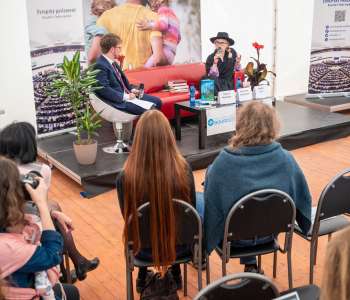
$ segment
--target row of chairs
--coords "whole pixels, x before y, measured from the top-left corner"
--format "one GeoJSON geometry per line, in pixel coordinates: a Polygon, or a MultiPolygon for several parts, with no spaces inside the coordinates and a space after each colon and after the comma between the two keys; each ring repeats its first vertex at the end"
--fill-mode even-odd
{"type": "MultiPolygon", "coordinates": [[[[349,220],[342,215],[350,212],[350,202],[347,197],[350,190],[350,169],[346,169],[331,180],[324,189],[320,197],[311,229],[306,235],[295,225],[296,209],[293,201],[289,195],[279,190],[267,189],[254,192],[240,199],[231,209],[226,219],[222,245],[215,248],[222,262],[222,275],[226,276],[226,266],[230,258],[237,258],[249,256],[258,256],[258,266],[261,270],[261,256],[270,253],[274,253],[273,268],[273,277],[276,278],[277,252],[287,253],[289,289],[293,287],[291,254],[293,233],[295,232],[300,236],[311,243],[310,250],[310,284],[313,284],[313,269],[316,261],[318,237],[326,235],[330,238],[332,233],[341,229],[350,224],[349,220]],[[244,240],[266,236],[274,236],[270,243],[244,248],[233,247],[232,242],[239,240],[244,240]],[[284,246],[280,247],[277,237],[281,233],[285,233],[284,246]]],[[[198,290],[202,290],[202,243],[203,235],[201,218],[192,206],[181,200],[174,200],[175,215],[182,221],[177,223],[177,244],[191,246],[193,250],[189,256],[178,259],[175,263],[184,264],[184,295],[187,296],[187,264],[193,260],[198,266],[198,290]]],[[[153,265],[152,261],[143,261],[135,257],[132,249],[133,241],[129,239],[126,252],[127,300],[133,299],[132,272],[135,267],[149,267],[153,265]]],[[[149,214],[149,203],[144,203],[138,210],[140,233],[141,249],[150,249],[149,214]]],[[[206,255],[207,262],[206,273],[207,284],[210,284],[210,271],[209,256],[206,255]]]]}
{"type": "Polygon", "coordinates": [[[194,300],[206,300],[229,299],[257,299],[261,300],[282,299],[277,297],[283,297],[283,299],[304,300],[312,300],[319,299],[320,291],[318,287],[314,285],[305,286],[285,291],[281,293],[273,282],[265,276],[259,274],[249,273],[238,273],[236,274],[228,275],[214,282],[203,289],[195,296],[194,300]],[[297,293],[298,298],[292,297],[293,293],[297,293]]]}

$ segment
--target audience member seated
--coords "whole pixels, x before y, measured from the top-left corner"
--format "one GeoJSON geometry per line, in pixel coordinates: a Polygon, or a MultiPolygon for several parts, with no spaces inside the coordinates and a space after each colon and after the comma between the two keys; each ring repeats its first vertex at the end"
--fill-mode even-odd
{"type": "MultiPolygon", "coordinates": [[[[51,182],[51,170],[49,166],[45,164],[36,161],[37,155],[37,148],[35,130],[31,124],[24,122],[10,124],[0,132],[0,154],[15,161],[19,169],[20,173],[24,175],[32,171],[39,173],[43,178],[47,186],[49,187],[51,182]]],[[[83,281],[86,277],[88,272],[96,269],[99,264],[99,259],[96,258],[89,260],[82,256],[76,247],[71,231],[73,227],[71,219],[61,212],[62,210],[57,202],[50,200],[51,215],[58,230],[62,234],[64,241],[64,248],[73,262],[78,279],[83,281]]],[[[65,280],[67,275],[64,267],[62,263],[61,268],[63,276],[63,281],[65,280]]]]}
{"type": "Polygon", "coordinates": [[[350,299],[350,272],[349,274],[350,266],[350,228],[348,227],[336,234],[329,243],[327,247],[326,257],[324,267],[322,284],[321,289],[321,300],[331,300],[335,299],[340,300],[346,300],[350,299]]]}
{"type": "MultiPolygon", "coordinates": [[[[132,215],[137,215],[136,209],[147,201],[151,203],[150,208],[152,249],[140,249],[137,222],[132,223],[132,231],[136,239],[134,250],[139,258],[153,261],[157,269],[166,270],[166,266],[172,265],[171,270],[179,290],[182,286],[180,266],[173,263],[177,257],[188,255],[192,251],[184,247],[176,247],[175,218],[172,200],[176,198],[183,200],[195,206],[195,189],[192,171],[178,149],[169,122],[163,114],[155,109],[144,114],[137,123],[133,147],[122,171],[117,178],[117,188],[120,207],[125,221],[132,215]]],[[[137,292],[142,291],[148,276],[152,274],[146,268],[140,268],[137,281],[137,292]]],[[[128,235],[127,226],[124,225],[124,236],[128,235]]]]}
{"type": "Polygon", "coordinates": [[[153,103],[153,106],[159,110],[161,106],[161,102],[159,98],[146,94],[140,95],[140,90],[135,88],[130,85],[128,80],[120,67],[115,60],[118,58],[122,48],[122,42],[120,38],[113,34],[107,34],[102,37],[100,44],[102,53],[102,55],[97,59],[95,67],[100,72],[95,76],[99,82],[101,89],[96,90],[96,95],[108,104],[119,110],[136,115],[140,115],[147,110],[133,102],[138,97],[145,101],[153,103]]]}
{"type": "Polygon", "coordinates": [[[25,188],[30,195],[32,200],[37,208],[41,223],[41,228],[36,224],[32,222],[33,217],[24,213],[24,206],[26,202],[18,168],[14,162],[4,157],[0,157],[0,253],[0,268],[2,271],[0,277],[6,281],[6,285],[3,289],[6,299],[19,299],[28,300],[33,299],[38,296],[48,299],[62,299],[62,287],[67,298],[72,300],[79,299],[79,292],[75,286],[64,284],[60,285],[58,281],[59,271],[57,267],[62,260],[63,242],[61,235],[56,231],[51,218],[47,200],[47,196],[48,188],[45,184],[44,180],[38,177],[39,183],[37,188],[33,189],[30,185],[26,184],[25,188]]]}
{"type": "Polygon", "coordinates": [[[230,38],[226,32],[218,32],[217,36],[210,39],[210,40],[215,46],[215,51],[209,55],[206,61],[206,71],[208,78],[215,80],[215,95],[218,91],[233,90],[234,86],[232,79],[235,67],[237,55],[236,51],[232,48],[229,47],[234,44],[234,40],[230,38]]]}
{"type": "MultiPolygon", "coordinates": [[[[274,109],[259,102],[253,102],[244,106],[239,110],[237,118],[236,133],[231,139],[227,148],[223,149],[213,163],[208,169],[206,174],[203,205],[203,194],[197,194],[197,206],[205,206],[204,223],[206,248],[209,254],[223,239],[225,219],[232,206],[242,197],[254,191],[265,189],[277,189],[288,193],[295,202],[297,211],[296,219],[303,231],[307,232],[311,224],[311,198],[307,183],[301,169],[290,153],[282,148],[280,144],[275,141],[280,127],[274,109]]],[[[260,239],[240,241],[232,246],[241,247],[271,242],[272,237],[264,237],[260,239]]],[[[256,257],[251,257],[241,258],[241,264],[245,264],[245,271],[257,272],[256,257]]]]}

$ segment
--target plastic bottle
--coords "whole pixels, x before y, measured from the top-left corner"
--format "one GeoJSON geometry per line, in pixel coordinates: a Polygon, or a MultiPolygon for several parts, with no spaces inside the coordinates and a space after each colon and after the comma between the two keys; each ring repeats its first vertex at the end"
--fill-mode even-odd
{"type": "Polygon", "coordinates": [[[238,89],[242,87],[241,79],[239,77],[236,82],[236,89],[238,89]]]}
{"type": "Polygon", "coordinates": [[[195,96],[196,90],[194,85],[192,83],[190,86],[189,93],[190,91],[190,96],[189,103],[190,101],[190,106],[195,106],[196,100],[195,101],[195,96]]]}

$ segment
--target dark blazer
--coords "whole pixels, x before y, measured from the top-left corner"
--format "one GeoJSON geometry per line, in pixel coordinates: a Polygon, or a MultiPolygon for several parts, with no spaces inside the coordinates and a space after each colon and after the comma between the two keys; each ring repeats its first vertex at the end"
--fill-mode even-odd
{"type": "MultiPolygon", "coordinates": [[[[103,88],[95,91],[96,95],[102,100],[108,104],[118,109],[126,109],[126,104],[123,99],[124,91],[122,83],[118,79],[113,68],[107,59],[102,55],[96,60],[95,68],[101,71],[96,75],[96,79],[99,81],[99,85],[103,88]]],[[[116,66],[120,73],[126,87],[130,90],[133,89],[121,68],[116,63],[116,66]]]]}
{"type": "MultiPolygon", "coordinates": [[[[228,58],[228,53],[229,52],[225,51],[224,60],[219,59],[219,61],[217,65],[219,73],[219,77],[217,79],[216,77],[212,78],[215,82],[216,93],[219,91],[230,90],[234,90],[233,77],[235,64],[237,55],[236,51],[232,48],[231,47],[232,58],[228,58]]],[[[206,64],[206,72],[208,76],[209,71],[212,66],[214,61],[214,57],[217,52],[217,50],[214,51],[214,52],[207,57],[206,64]]]]}

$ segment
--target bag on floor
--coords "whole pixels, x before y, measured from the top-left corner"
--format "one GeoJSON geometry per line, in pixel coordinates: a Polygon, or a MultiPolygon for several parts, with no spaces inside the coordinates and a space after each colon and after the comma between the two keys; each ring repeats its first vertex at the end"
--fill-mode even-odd
{"type": "Polygon", "coordinates": [[[160,272],[155,274],[154,274],[148,282],[147,282],[145,287],[141,294],[140,300],[179,300],[177,292],[177,285],[173,277],[172,273],[168,270],[162,279],[160,272]]]}

